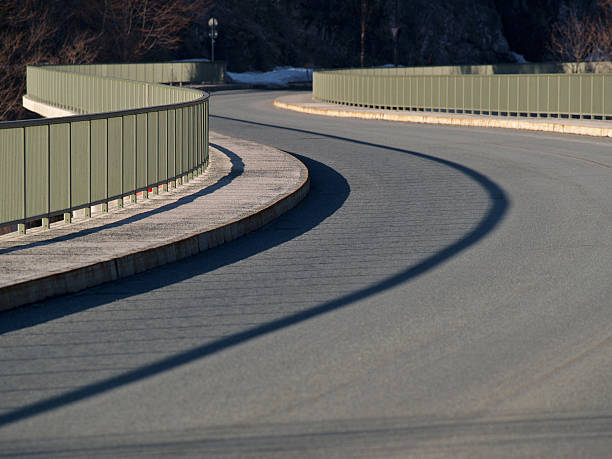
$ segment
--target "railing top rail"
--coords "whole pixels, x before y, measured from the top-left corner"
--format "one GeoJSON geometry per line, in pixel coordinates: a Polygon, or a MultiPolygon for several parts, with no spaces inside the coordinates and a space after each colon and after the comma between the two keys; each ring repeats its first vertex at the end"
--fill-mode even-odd
{"type": "Polygon", "coordinates": [[[524,73],[509,74],[505,73],[491,74],[394,74],[386,75],[381,73],[377,74],[374,74],[354,72],[349,69],[345,70],[339,71],[315,71],[314,74],[318,73],[332,75],[344,75],[354,77],[370,77],[375,76],[379,78],[416,77],[467,77],[474,78],[478,77],[483,78],[524,77],[537,77],[552,76],[562,78],[574,78],[580,76],[591,76],[595,77],[600,76],[612,75],[612,72],[588,73],[536,73],[532,74],[524,73]]]}
{"type": "Polygon", "coordinates": [[[5,129],[53,124],[58,124],[68,122],[74,122],[107,118],[112,118],[120,116],[135,115],[145,113],[158,111],[161,109],[171,109],[192,106],[209,99],[210,94],[196,89],[190,89],[201,94],[201,96],[191,101],[162,105],[150,106],[139,108],[87,114],[81,114],[65,116],[53,118],[46,118],[22,120],[0,122],[0,129],[5,129]]]}
{"type": "MultiPolygon", "coordinates": [[[[78,72],[80,65],[75,64],[74,66],[68,65],[64,66],[60,65],[47,66],[33,65],[29,65],[26,67],[31,68],[40,69],[49,72],[74,73],[84,77],[97,78],[103,78],[107,80],[118,81],[124,82],[129,81],[137,83],[144,83],[151,85],[168,86],[164,83],[152,82],[145,80],[136,80],[129,78],[124,78],[113,75],[100,75],[78,72]]],[[[199,91],[192,88],[186,88],[178,86],[172,86],[178,90],[191,91],[199,91]]],[[[97,64],[86,64],[89,65],[94,66],[97,64]]],[[[101,65],[108,65],[106,64],[98,64],[101,65]]]]}
{"type": "MultiPolygon", "coordinates": [[[[29,66],[36,67],[51,68],[55,67],[59,68],[80,67],[110,66],[127,66],[150,65],[167,65],[174,64],[172,65],[183,64],[210,64],[211,62],[205,59],[196,59],[192,60],[179,60],[159,62],[150,61],[134,63],[128,62],[119,62],[97,63],[69,64],[34,64],[29,66]]],[[[225,64],[225,61],[215,59],[215,64],[225,64]]]]}
{"type": "Polygon", "coordinates": [[[410,72],[415,75],[503,75],[526,74],[591,74],[612,73],[612,61],[599,61],[595,62],[572,62],[556,63],[552,62],[540,63],[529,63],[521,64],[517,63],[474,65],[423,66],[411,67],[390,67],[356,68],[322,69],[314,71],[321,73],[339,73],[348,72],[352,74],[361,73],[365,74],[388,73],[404,74],[410,72]]]}
{"type": "MultiPolygon", "coordinates": [[[[52,118],[32,119],[0,122],[0,130],[16,128],[73,122],[140,114],[157,111],[161,109],[169,109],[186,107],[194,105],[209,99],[210,95],[203,91],[196,89],[179,87],[173,86],[174,90],[193,94],[194,99],[189,101],[175,103],[134,108],[112,111],[81,114],[52,118]]],[[[120,78],[113,76],[94,75],[79,73],[75,67],[80,67],[76,64],[74,65],[33,65],[28,67],[40,69],[49,72],[76,73],[84,77],[97,78],[119,82],[132,81],[151,86],[166,87],[168,86],[160,83],[151,83],[120,78]]],[[[99,65],[112,65],[110,64],[88,64],[92,66],[99,65]]]]}

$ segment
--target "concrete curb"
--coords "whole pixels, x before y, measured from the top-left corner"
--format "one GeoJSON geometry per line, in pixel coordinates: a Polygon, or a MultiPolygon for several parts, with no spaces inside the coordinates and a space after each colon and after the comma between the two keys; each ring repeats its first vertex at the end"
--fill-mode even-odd
{"type": "Polygon", "coordinates": [[[22,103],[23,107],[33,112],[37,113],[46,118],[61,117],[69,116],[78,115],[78,113],[41,102],[37,101],[33,99],[27,95],[22,96],[22,103]]]}
{"type": "Polygon", "coordinates": [[[423,114],[408,114],[392,112],[356,110],[346,109],[332,109],[289,103],[276,99],[273,104],[279,108],[298,112],[332,117],[365,119],[428,124],[498,128],[513,129],[583,135],[612,138],[612,123],[610,127],[586,126],[564,123],[555,123],[543,121],[531,121],[519,119],[502,119],[485,117],[477,118],[446,116],[434,116],[423,114]]]}
{"type": "Polygon", "coordinates": [[[114,281],[198,254],[224,243],[236,239],[265,225],[294,207],[306,196],[310,188],[310,179],[307,167],[297,159],[293,158],[305,171],[305,177],[302,183],[291,192],[269,205],[248,216],[230,222],[209,230],[166,242],[157,246],[107,259],[91,264],[6,286],[0,288],[0,311],[40,301],[52,297],[76,292],[105,283],[114,281]]]}

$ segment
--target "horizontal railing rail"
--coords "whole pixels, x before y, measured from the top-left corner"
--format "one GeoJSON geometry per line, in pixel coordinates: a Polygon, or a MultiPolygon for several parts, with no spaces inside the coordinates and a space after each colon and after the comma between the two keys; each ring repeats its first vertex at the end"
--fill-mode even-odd
{"type": "Polygon", "coordinates": [[[168,84],[183,83],[218,82],[224,81],[226,73],[226,63],[222,61],[210,62],[201,60],[152,63],[130,63],[108,64],[76,64],[57,66],[58,70],[75,73],[141,81],[152,83],[164,83],[168,84]]]}
{"type": "MultiPolygon", "coordinates": [[[[80,114],[66,117],[17,121],[0,123],[0,226],[17,224],[20,232],[25,232],[26,223],[39,219],[47,227],[51,217],[63,215],[68,223],[74,211],[85,208],[84,215],[90,215],[91,207],[100,204],[102,211],[107,211],[109,202],[117,200],[117,206],[123,206],[123,198],[128,196],[135,202],[137,192],[146,198],[150,189],[156,194],[160,186],[165,190],[190,179],[204,170],[208,161],[208,95],[198,90],[103,75],[120,73],[112,65],[90,66],[87,74],[77,73],[81,66],[32,66],[27,68],[27,97],[50,106],[64,108],[80,114]]],[[[153,64],[134,64],[130,73],[140,65],[146,65],[150,72],[153,64]]],[[[185,63],[189,68],[193,63],[185,63]]]]}
{"type": "Polygon", "coordinates": [[[521,74],[457,74],[431,75],[397,74],[397,69],[356,69],[352,70],[314,72],[313,81],[313,97],[318,100],[348,105],[377,108],[438,112],[469,113],[506,116],[565,117],[604,119],[612,119],[612,73],[521,74]]]}
{"type": "Polygon", "coordinates": [[[561,63],[557,62],[537,63],[508,63],[477,65],[420,66],[410,67],[387,67],[334,69],[330,71],[339,72],[350,71],[355,74],[370,75],[378,74],[387,76],[396,75],[477,75],[512,74],[527,74],[531,75],[542,74],[589,73],[612,73],[612,61],[600,61],[596,62],[569,62],[561,63]]]}

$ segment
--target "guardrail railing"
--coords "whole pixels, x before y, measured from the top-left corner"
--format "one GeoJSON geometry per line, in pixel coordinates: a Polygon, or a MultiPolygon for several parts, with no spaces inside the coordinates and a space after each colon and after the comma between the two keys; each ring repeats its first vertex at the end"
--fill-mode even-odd
{"type": "MultiPolygon", "coordinates": [[[[208,95],[198,90],[105,76],[119,72],[113,65],[88,65],[88,74],[77,73],[81,66],[36,66],[27,68],[27,97],[81,114],[67,117],[18,121],[0,123],[0,226],[17,224],[20,232],[25,232],[26,223],[39,219],[47,228],[51,217],[63,215],[68,223],[74,211],[85,208],[85,215],[90,215],[91,207],[100,204],[102,211],[107,211],[109,202],[116,200],[118,206],[123,206],[123,198],[129,196],[133,202],[140,191],[145,199],[150,189],[156,194],[160,186],[165,190],[190,179],[204,170],[208,161],[208,95]]],[[[145,65],[150,69],[155,64],[133,64],[132,69],[145,65]]],[[[151,77],[156,82],[165,78],[151,77]]]]}
{"type": "Polygon", "coordinates": [[[600,119],[612,119],[612,73],[544,74],[456,74],[434,75],[410,74],[406,71],[399,75],[396,69],[356,69],[349,70],[313,72],[313,95],[315,99],[342,104],[366,107],[436,112],[467,113],[506,116],[565,117],[600,119]]]}
{"type": "Polygon", "coordinates": [[[110,77],[154,83],[176,84],[183,83],[219,82],[224,81],[226,72],[226,63],[222,61],[212,63],[202,60],[152,63],[91,64],[69,64],[55,67],[59,70],[75,73],[97,76],[110,77]]]}
{"type": "Polygon", "coordinates": [[[337,69],[333,71],[342,71],[349,70],[353,73],[357,74],[374,75],[379,74],[388,76],[393,75],[463,75],[526,74],[532,75],[541,74],[590,73],[612,73],[612,61],[599,61],[597,62],[566,62],[562,63],[556,62],[534,63],[507,63],[476,65],[447,65],[404,67],[355,68],[337,69]]]}

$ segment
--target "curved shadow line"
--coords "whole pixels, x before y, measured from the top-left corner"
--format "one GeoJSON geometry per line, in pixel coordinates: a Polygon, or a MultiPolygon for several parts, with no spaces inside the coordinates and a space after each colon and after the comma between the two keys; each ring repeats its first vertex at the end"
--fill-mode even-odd
{"type": "Polygon", "coordinates": [[[160,207],[125,218],[115,222],[52,238],[47,240],[34,242],[22,245],[0,249],[0,255],[35,247],[39,247],[49,245],[58,242],[62,242],[97,233],[104,230],[112,228],[116,228],[145,219],[152,215],[171,210],[198,198],[212,193],[228,184],[243,173],[244,169],[244,164],[242,160],[239,156],[227,149],[216,144],[209,144],[229,157],[231,164],[231,169],[228,174],[220,178],[217,182],[198,191],[190,195],[183,197],[172,203],[166,204],[160,207]]]}
{"type": "MultiPolygon", "coordinates": [[[[436,162],[456,170],[471,178],[483,187],[488,194],[492,204],[484,217],[474,229],[453,243],[418,263],[376,284],[326,302],[314,307],[248,329],[144,366],[117,376],[106,379],[63,394],[45,399],[0,415],[0,427],[100,394],[119,387],[145,379],[222,351],[254,339],[300,323],[315,317],[337,310],[355,302],[410,280],[432,269],[485,237],[500,223],[509,206],[509,201],[502,189],[487,177],[467,167],[450,161],[411,151],[298,129],[264,125],[282,129],[312,133],[349,142],[354,142],[378,148],[400,152],[436,162]]],[[[262,125],[258,123],[232,119],[236,121],[262,125]]]]}
{"type": "MultiPolygon", "coordinates": [[[[308,169],[311,180],[310,191],[297,207],[265,226],[266,231],[255,231],[227,244],[213,248],[205,252],[164,267],[159,267],[114,283],[129,283],[129,293],[124,289],[109,289],[107,284],[67,296],[79,300],[66,302],[64,297],[46,300],[42,303],[51,306],[42,308],[35,304],[11,310],[0,312],[0,335],[40,324],[99,306],[108,302],[151,291],[152,289],[170,285],[242,260],[269,248],[277,246],[314,228],[343,205],[350,193],[350,188],[345,178],[330,167],[309,158],[294,154],[308,169]],[[86,292],[95,292],[91,296],[86,292]],[[98,294],[101,289],[104,293],[98,294]]],[[[0,365],[3,360],[0,355],[0,365]]]]}

